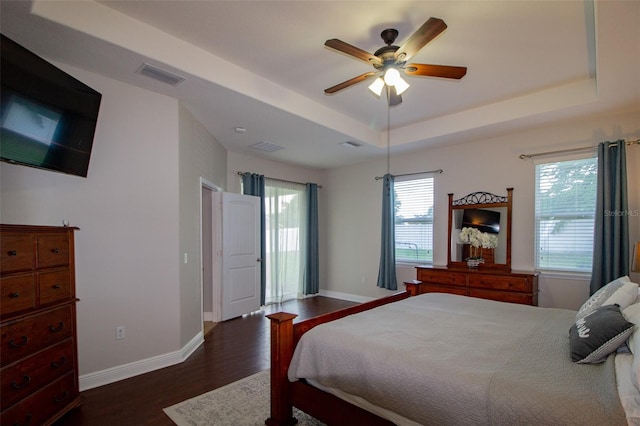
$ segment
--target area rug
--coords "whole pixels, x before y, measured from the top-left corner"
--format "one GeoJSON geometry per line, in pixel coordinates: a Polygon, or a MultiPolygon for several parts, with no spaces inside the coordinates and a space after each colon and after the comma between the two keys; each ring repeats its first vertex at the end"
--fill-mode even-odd
{"type": "MultiPolygon", "coordinates": [[[[265,420],[269,417],[270,407],[270,377],[269,370],[265,370],[258,373],[201,395],[174,405],[163,410],[177,426],[206,426],[210,425],[231,426],[254,426],[264,425],[265,420]]],[[[298,425],[305,426],[323,426],[323,423],[294,407],[294,415],[298,420],[298,425]]]]}

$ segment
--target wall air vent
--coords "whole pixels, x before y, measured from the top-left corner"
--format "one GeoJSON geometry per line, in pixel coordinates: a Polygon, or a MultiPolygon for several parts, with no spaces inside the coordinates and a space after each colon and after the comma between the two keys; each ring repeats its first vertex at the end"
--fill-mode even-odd
{"type": "Polygon", "coordinates": [[[285,148],[265,141],[260,142],[250,146],[250,148],[267,152],[272,152],[277,151],[285,148]]]}
{"type": "Polygon", "coordinates": [[[185,80],[185,78],[172,72],[163,69],[155,65],[145,63],[136,71],[140,74],[154,79],[173,86],[176,86],[185,80]]]}

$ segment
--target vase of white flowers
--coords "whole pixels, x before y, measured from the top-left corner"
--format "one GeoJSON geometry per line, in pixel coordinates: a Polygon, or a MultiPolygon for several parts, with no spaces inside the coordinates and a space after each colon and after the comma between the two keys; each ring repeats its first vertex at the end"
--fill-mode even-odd
{"type": "Polygon", "coordinates": [[[482,249],[493,249],[497,247],[497,241],[498,243],[497,235],[483,232],[476,228],[468,227],[463,227],[460,233],[460,240],[464,243],[470,245],[470,256],[466,260],[469,268],[473,269],[478,268],[480,264],[484,263],[484,259],[482,257],[482,249]]]}

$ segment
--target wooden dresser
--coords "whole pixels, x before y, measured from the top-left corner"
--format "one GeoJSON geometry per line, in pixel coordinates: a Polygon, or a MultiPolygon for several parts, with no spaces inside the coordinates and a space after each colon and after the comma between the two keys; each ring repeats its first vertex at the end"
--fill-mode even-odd
{"type": "Polygon", "coordinates": [[[10,225],[0,225],[1,260],[0,265],[0,298],[1,340],[0,355],[1,377],[0,400],[1,405],[0,425],[34,425],[51,424],[69,410],[80,405],[82,401],[79,391],[77,353],[74,251],[74,232],[77,228],[61,227],[10,225]]]}
{"type": "Polygon", "coordinates": [[[538,272],[524,272],[484,269],[470,269],[420,266],[417,268],[417,280],[404,283],[411,294],[419,294],[433,292],[439,292],[456,294],[507,302],[538,306],[538,272]]]}

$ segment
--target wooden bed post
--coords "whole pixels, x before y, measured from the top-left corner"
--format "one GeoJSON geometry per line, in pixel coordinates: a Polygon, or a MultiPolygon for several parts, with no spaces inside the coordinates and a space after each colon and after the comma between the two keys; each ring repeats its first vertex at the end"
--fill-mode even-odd
{"type": "Polygon", "coordinates": [[[271,409],[270,416],[264,423],[269,426],[285,426],[297,424],[297,419],[293,417],[293,409],[290,396],[290,384],[287,375],[294,349],[293,332],[293,320],[298,315],[281,312],[266,316],[270,320],[271,340],[270,380],[271,398],[271,409]]]}

